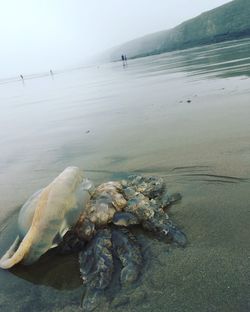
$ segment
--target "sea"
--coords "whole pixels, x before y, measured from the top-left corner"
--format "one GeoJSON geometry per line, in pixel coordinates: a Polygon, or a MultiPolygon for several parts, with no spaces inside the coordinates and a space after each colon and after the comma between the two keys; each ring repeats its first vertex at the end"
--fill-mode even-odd
{"type": "MultiPolygon", "coordinates": [[[[86,177],[93,180],[96,185],[106,181],[126,179],[130,174],[163,177],[170,192],[180,192],[183,198],[167,211],[171,220],[186,233],[189,242],[185,248],[180,248],[164,242],[141,228],[132,229],[141,247],[144,264],[137,282],[127,287],[121,287],[119,280],[121,264],[117,261],[113,279],[94,311],[112,311],[231,312],[250,312],[250,249],[249,245],[250,223],[250,38],[225,42],[130,60],[125,65],[121,62],[108,63],[26,76],[0,80],[0,257],[10,247],[17,234],[17,218],[19,209],[29,196],[52,181],[65,167],[73,165],[83,169],[86,177]]],[[[54,249],[32,266],[18,265],[10,270],[0,270],[0,312],[59,311],[80,311],[81,302],[87,287],[82,285],[77,254],[60,255],[54,249]]]]}

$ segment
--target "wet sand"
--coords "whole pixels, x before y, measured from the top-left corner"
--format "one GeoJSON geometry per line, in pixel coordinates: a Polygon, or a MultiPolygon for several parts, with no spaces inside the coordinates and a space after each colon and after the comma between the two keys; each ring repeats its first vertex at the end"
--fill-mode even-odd
{"type": "MultiPolygon", "coordinates": [[[[88,84],[83,73],[78,72],[56,77],[51,87],[51,81],[31,81],[27,86],[4,86],[6,94],[15,87],[16,98],[6,96],[6,110],[3,129],[4,133],[0,138],[3,147],[0,159],[1,211],[0,255],[15,237],[16,210],[31,193],[47,183],[65,167],[74,164],[85,169],[86,175],[98,183],[112,179],[118,179],[132,173],[164,176],[170,190],[181,192],[184,198],[169,211],[170,216],[187,234],[190,244],[184,249],[171,247],[140,230],[137,234],[143,249],[145,266],[137,284],[128,289],[120,289],[117,279],[107,292],[107,299],[97,311],[221,311],[250,311],[250,275],[249,271],[250,251],[248,238],[250,233],[249,183],[250,171],[250,108],[249,104],[250,92],[249,77],[241,75],[231,75],[220,72],[218,77],[210,77],[211,71],[199,76],[175,65],[175,70],[167,68],[159,70],[160,65],[166,66],[168,58],[161,56],[132,61],[125,70],[117,64],[101,69],[92,70],[93,77],[88,73],[88,84]]],[[[0,270],[0,311],[78,311],[82,289],[79,278],[76,255],[64,257],[50,253],[32,267],[17,266],[12,272],[0,270]]],[[[189,53],[208,54],[208,50],[201,51],[193,50],[189,53]]]]}

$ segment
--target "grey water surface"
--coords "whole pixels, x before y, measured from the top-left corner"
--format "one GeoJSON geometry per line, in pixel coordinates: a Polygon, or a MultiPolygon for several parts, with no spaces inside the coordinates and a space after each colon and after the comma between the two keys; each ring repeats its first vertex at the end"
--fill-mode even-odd
{"type": "MultiPolygon", "coordinates": [[[[168,53],[129,61],[125,67],[119,62],[55,73],[53,77],[46,75],[35,75],[24,78],[24,83],[15,78],[8,80],[0,80],[0,255],[9,247],[16,234],[16,220],[19,207],[34,192],[47,184],[68,165],[75,165],[84,169],[87,176],[97,184],[107,180],[124,178],[131,173],[161,176],[165,178],[170,191],[182,193],[183,199],[169,210],[169,216],[187,234],[189,242],[185,250],[164,244],[151,235],[139,230],[137,235],[142,248],[145,265],[137,283],[128,288],[121,288],[117,273],[101,305],[96,311],[206,311],[245,312],[250,310],[250,249],[249,245],[250,225],[250,121],[250,39],[245,39],[168,53]]],[[[80,281],[77,255],[61,256],[52,251],[31,267],[19,265],[9,271],[0,270],[0,311],[78,311],[83,288],[80,281]]]]}

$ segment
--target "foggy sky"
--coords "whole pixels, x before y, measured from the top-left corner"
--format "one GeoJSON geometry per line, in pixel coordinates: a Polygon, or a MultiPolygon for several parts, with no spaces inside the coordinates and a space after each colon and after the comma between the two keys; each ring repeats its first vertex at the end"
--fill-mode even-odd
{"type": "Polygon", "coordinates": [[[0,78],[21,74],[27,74],[47,71],[51,69],[60,69],[83,64],[88,57],[124,42],[152,32],[171,28],[184,21],[205,11],[231,1],[229,0],[0,0],[0,78]]]}

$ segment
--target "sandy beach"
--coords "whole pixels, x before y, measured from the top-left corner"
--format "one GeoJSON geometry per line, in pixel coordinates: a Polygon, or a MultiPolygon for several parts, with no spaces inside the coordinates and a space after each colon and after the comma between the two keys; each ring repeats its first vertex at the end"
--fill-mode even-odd
{"type": "MultiPolygon", "coordinates": [[[[137,234],[143,250],[145,265],[138,282],[129,289],[119,289],[117,277],[108,292],[106,300],[97,311],[159,311],[246,312],[250,310],[249,284],[250,276],[249,270],[250,252],[249,243],[250,225],[249,188],[250,166],[250,88],[249,39],[238,42],[225,43],[131,61],[126,69],[117,63],[57,75],[53,81],[48,77],[27,81],[25,85],[17,84],[0,85],[2,106],[0,115],[1,133],[0,178],[1,194],[0,223],[0,255],[6,250],[16,234],[15,224],[18,209],[28,196],[47,183],[68,165],[75,165],[84,169],[87,176],[97,183],[113,179],[120,179],[132,173],[161,176],[165,178],[170,191],[181,192],[183,199],[169,210],[170,217],[187,235],[189,243],[185,249],[171,247],[141,230],[137,234]],[[242,49],[242,44],[245,49],[245,66],[238,65],[237,51],[242,49]],[[211,63],[216,65],[224,63],[217,72],[211,67],[211,63]],[[194,60],[206,55],[203,65],[194,60]]],[[[32,267],[18,266],[10,271],[0,271],[0,311],[76,311],[79,305],[82,289],[80,282],[76,256],[59,257],[52,252],[32,267]]]]}

